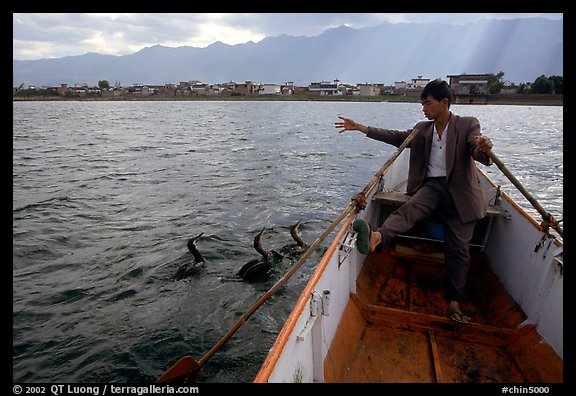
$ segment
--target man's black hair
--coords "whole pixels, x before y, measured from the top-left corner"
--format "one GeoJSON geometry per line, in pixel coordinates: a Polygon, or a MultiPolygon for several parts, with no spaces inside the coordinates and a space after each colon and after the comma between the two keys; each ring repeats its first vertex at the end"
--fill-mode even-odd
{"type": "Polygon", "coordinates": [[[453,98],[451,90],[449,86],[446,81],[440,79],[436,79],[429,82],[425,87],[421,93],[421,100],[425,100],[430,94],[435,100],[440,101],[445,98],[449,99],[448,100],[448,107],[450,107],[453,98]]]}

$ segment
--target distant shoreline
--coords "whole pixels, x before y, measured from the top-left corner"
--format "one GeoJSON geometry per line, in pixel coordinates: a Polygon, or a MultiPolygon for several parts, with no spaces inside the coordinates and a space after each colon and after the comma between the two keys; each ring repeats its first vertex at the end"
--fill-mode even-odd
{"type": "MultiPolygon", "coordinates": [[[[48,96],[26,97],[13,97],[13,102],[18,101],[319,101],[372,102],[411,103],[420,103],[420,98],[415,96],[380,95],[376,96],[329,96],[307,95],[286,95],[282,96],[270,95],[220,96],[216,95],[212,96],[160,96],[152,95],[150,96],[84,97],[54,97],[48,96]]],[[[510,105],[551,106],[563,106],[563,95],[538,95],[534,94],[526,95],[511,94],[511,95],[465,96],[456,97],[453,104],[465,104],[510,105]]]]}

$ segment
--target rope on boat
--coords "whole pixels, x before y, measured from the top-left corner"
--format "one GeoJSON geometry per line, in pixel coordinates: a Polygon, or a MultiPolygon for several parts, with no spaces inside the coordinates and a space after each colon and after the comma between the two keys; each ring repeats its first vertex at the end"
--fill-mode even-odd
{"type": "Polygon", "coordinates": [[[354,195],[351,199],[351,200],[356,202],[356,210],[359,211],[366,209],[367,203],[365,193],[361,192],[359,193],[354,195]]]}

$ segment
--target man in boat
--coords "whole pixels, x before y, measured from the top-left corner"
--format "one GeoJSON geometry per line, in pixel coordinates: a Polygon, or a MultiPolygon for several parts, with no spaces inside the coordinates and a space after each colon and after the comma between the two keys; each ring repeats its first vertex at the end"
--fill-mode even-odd
{"type": "MultiPolygon", "coordinates": [[[[469,245],[477,221],[486,216],[487,204],[478,176],[475,161],[490,166],[492,162],[486,152],[491,150],[493,145],[489,138],[482,136],[480,124],[477,118],[456,116],[449,110],[453,96],[447,82],[438,79],[428,83],[421,93],[421,102],[424,114],[429,121],[418,122],[415,127],[419,132],[410,143],[410,159],[406,193],[411,196],[407,203],[391,214],[377,230],[372,230],[364,219],[356,219],[352,227],[358,232],[357,245],[360,252],[367,254],[388,244],[398,235],[407,232],[420,221],[439,211],[443,218],[445,232],[447,279],[446,295],[450,319],[467,324],[471,318],[460,310],[460,303],[467,278],[470,262],[469,245]]],[[[351,119],[338,116],[342,121],[335,122],[335,127],[341,129],[339,133],[349,130],[358,130],[368,137],[399,147],[411,132],[372,127],[358,123],[351,119]]]]}

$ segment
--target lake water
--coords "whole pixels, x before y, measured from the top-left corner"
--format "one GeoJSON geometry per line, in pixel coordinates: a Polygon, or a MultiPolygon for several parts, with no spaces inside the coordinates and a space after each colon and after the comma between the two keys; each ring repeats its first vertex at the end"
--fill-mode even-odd
{"type": "MultiPolygon", "coordinates": [[[[263,245],[272,250],[290,242],[289,227],[300,219],[302,236],[309,244],[321,235],[396,149],[355,132],[337,133],[334,124],[340,114],[369,125],[408,130],[423,117],[420,105],[407,103],[186,101],[172,102],[13,102],[13,382],[98,383],[152,382],[184,354],[200,359],[253,304],[291,267],[288,259],[277,263],[266,278],[252,283],[232,281],[234,274],[247,261],[257,256],[252,244],[254,235],[266,226],[263,245]],[[204,231],[198,247],[208,262],[204,271],[179,282],[171,279],[179,266],[192,258],[186,247],[187,239],[204,231]]],[[[493,140],[495,153],[544,208],[560,219],[563,212],[563,107],[453,105],[454,114],[478,116],[485,134],[493,140]]],[[[206,364],[205,382],[251,382],[328,242],[329,238],[280,291],[271,297],[206,364]]],[[[479,167],[540,221],[537,213],[496,167],[479,167]]]]}

